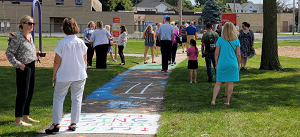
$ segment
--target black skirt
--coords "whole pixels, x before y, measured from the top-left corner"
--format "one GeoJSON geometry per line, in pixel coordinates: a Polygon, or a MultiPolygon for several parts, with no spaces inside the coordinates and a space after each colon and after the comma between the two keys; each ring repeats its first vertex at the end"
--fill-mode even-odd
{"type": "Polygon", "coordinates": [[[188,63],[188,69],[198,69],[198,61],[196,60],[189,60],[188,63]]]}
{"type": "Polygon", "coordinates": [[[188,37],[184,36],[182,38],[182,43],[187,43],[187,38],[188,37]]]}
{"type": "Polygon", "coordinates": [[[159,47],[161,46],[159,41],[160,40],[156,39],[156,46],[160,46],[159,47]]]}

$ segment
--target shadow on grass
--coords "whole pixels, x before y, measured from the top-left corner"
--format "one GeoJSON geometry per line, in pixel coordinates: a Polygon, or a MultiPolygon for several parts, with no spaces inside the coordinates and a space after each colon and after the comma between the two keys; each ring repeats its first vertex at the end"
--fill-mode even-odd
{"type": "Polygon", "coordinates": [[[5,137],[9,136],[13,137],[11,136],[17,137],[32,136],[33,134],[37,134],[35,133],[37,132],[31,131],[27,132],[17,132],[5,133],[0,136],[5,136],[5,137]]]}
{"type": "MultiPolygon", "coordinates": [[[[189,84],[189,69],[181,64],[171,73],[166,90],[166,95],[164,101],[165,111],[178,112],[193,112],[191,113],[207,112],[224,110],[250,112],[264,111],[268,110],[270,106],[280,106],[299,107],[300,101],[299,102],[300,92],[299,88],[300,82],[300,74],[297,72],[298,68],[288,68],[284,71],[270,71],[251,68],[245,71],[240,71],[240,81],[234,83],[233,99],[231,101],[229,106],[222,105],[226,100],[220,97],[225,95],[225,84],[222,85],[216,102],[216,106],[212,107],[210,105],[213,93],[213,90],[215,83],[208,83],[207,80],[206,68],[201,62],[197,72],[197,84],[193,83],[189,84]]],[[[182,63],[187,65],[187,59],[182,63]]],[[[214,71],[213,73],[215,77],[214,71]]]]}

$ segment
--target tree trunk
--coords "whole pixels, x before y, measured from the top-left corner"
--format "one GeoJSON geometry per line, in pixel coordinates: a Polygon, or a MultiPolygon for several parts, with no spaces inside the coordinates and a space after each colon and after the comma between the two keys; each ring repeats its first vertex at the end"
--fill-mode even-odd
{"type": "Polygon", "coordinates": [[[267,70],[280,70],[278,69],[284,70],[279,61],[278,56],[278,52],[277,33],[277,10],[276,1],[274,0],[263,0],[263,33],[262,52],[260,69],[267,70]]]}

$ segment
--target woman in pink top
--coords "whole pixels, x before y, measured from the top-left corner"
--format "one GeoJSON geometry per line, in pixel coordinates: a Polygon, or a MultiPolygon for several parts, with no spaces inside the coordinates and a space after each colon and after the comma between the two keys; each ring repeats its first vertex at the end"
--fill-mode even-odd
{"type": "Polygon", "coordinates": [[[189,70],[190,68],[190,83],[192,83],[192,82],[193,72],[194,74],[194,82],[197,83],[196,81],[197,77],[197,73],[198,63],[197,59],[199,52],[197,47],[196,46],[196,41],[193,39],[191,39],[190,42],[191,47],[189,48],[188,48],[187,52],[187,56],[189,56],[188,67],[189,70]]]}

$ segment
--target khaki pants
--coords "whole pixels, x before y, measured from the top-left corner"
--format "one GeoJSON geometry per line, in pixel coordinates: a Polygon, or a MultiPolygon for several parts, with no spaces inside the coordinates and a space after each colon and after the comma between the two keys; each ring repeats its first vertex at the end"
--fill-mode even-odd
{"type": "Polygon", "coordinates": [[[190,43],[191,38],[192,39],[196,40],[195,37],[195,35],[187,35],[187,42],[189,47],[190,43]]]}

